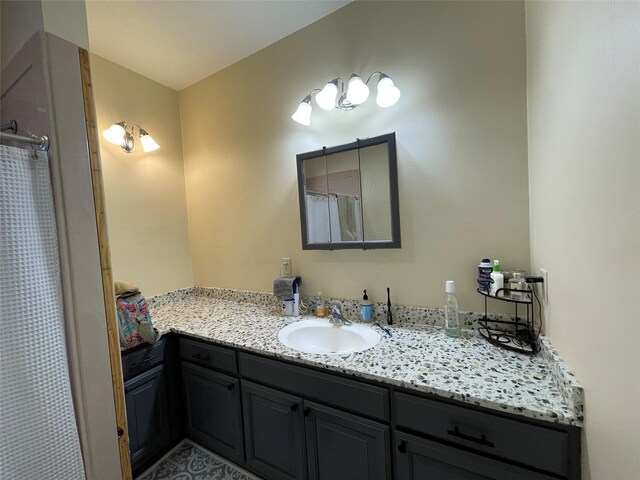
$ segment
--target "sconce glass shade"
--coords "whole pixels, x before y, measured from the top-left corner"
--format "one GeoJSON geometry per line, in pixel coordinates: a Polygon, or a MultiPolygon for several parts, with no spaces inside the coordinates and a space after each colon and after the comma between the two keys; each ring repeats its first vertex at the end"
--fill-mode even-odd
{"type": "Polygon", "coordinates": [[[320,92],[317,93],[315,97],[316,103],[322,108],[326,110],[331,110],[335,108],[336,104],[336,98],[338,91],[337,85],[337,81],[335,79],[334,81],[327,83],[320,92]]]}
{"type": "Polygon", "coordinates": [[[144,130],[140,128],[140,140],[142,144],[144,152],[151,152],[156,150],[160,148],[160,147],[150,135],[144,130]]]}
{"type": "Polygon", "coordinates": [[[376,100],[377,105],[384,108],[394,105],[400,97],[401,93],[399,89],[395,86],[391,78],[385,75],[380,77],[378,84],[378,92],[376,100]]]}
{"type": "Polygon", "coordinates": [[[114,124],[107,130],[103,131],[103,135],[105,139],[111,143],[119,146],[123,145],[126,133],[124,121],[114,124]]]}
{"type": "Polygon", "coordinates": [[[310,101],[310,96],[307,96],[299,105],[295,113],[290,117],[295,121],[300,124],[307,126],[311,124],[310,120],[312,109],[310,101]]]}
{"type": "Polygon", "coordinates": [[[348,83],[347,100],[353,105],[358,105],[366,101],[369,95],[369,90],[368,86],[364,83],[360,77],[356,75],[352,75],[348,83]]]}

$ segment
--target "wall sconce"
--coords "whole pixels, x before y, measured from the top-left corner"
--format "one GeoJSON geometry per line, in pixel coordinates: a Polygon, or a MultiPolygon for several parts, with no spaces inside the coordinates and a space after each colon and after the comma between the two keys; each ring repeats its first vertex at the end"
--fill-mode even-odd
{"type": "Polygon", "coordinates": [[[108,129],[103,132],[105,139],[111,143],[118,145],[127,153],[131,153],[135,147],[135,143],[133,135],[135,129],[137,127],[139,136],[144,152],[151,152],[161,148],[148,133],[138,125],[132,125],[130,134],[127,130],[127,126],[126,122],[122,121],[114,124],[108,129]]]}
{"type": "Polygon", "coordinates": [[[343,110],[352,110],[367,100],[369,96],[369,89],[368,84],[374,75],[378,75],[378,91],[376,99],[378,106],[385,108],[394,105],[400,97],[401,93],[389,76],[381,72],[373,72],[364,83],[358,75],[352,74],[347,84],[347,91],[345,92],[345,83],[343,79],[337,78],[329,82],[321,89],[314,89],[304,98],[291,118],[295,121],[306,126],[310,125],[310,119],[312,110],[311,97],[316,92],[315,101],[320,107],[326,110],[332,110],[336,108],[343,110]],[[339,87],[340,85],[340,96],[338,97],[339,87]]]}

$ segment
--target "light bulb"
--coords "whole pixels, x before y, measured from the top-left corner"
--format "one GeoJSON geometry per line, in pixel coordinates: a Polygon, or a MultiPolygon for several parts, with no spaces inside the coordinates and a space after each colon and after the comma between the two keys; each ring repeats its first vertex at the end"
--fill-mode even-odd
{"type": "Polygon", "coordinates": [[[103,135],[107,141],[113,144],[121,146],[123,144],[126,132],[125,128],[123,127],[127,125],[123,122],[118,123],[114,124],[107,130],[103,131],[103,135]]]}
{"type": "Polygon", "coordinates": [[[312,109],[310,101],[310,96],[307,96],[299,105],[295,113],[290,117],[295,121],[300,124],[307,126],[311,125],[310,124],[310,120],[312,109]]]}
{"type": "Polygon", "coordinates": [[[395,86],[391,78],[385,75],[382,75],[378,83],[378,92],[376,100],[377,105],[384,108],[394,105],[400,97],[401,93],[399,89],[395,86]]]}
{"type": "Polygon", "coordinates": [[[368,86],[364,83],[360,77],[356,75],[352,75],[348,83],[347,100],[353,105],[358,105],[366,101],[369,95],[369,90],[368,86]]]}
{"type": "Polygon", "coordinates": [[[338,90],[335,79],[334,81],[327,83],[320,92],[317,93],[315,97],[316,103],[322,108],[326,110],[331,110],[335,108],[335,103],[338,90]]]}
{"type": "Polygon", "coordinates": [[[147,132],[140,128],[140,140],[142,144],[144,152],[151,152],[156,150],[160,148],[160,147],[155,141],[147,132]]]}

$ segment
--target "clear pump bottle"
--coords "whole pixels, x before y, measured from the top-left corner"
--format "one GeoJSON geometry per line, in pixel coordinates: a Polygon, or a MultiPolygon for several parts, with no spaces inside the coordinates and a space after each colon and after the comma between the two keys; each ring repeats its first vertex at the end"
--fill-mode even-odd
{"type": "Polygon", "coordinates": [[[445,326],[446,334],[452,338],[456,338],[460,337],[461,333],[459,319],[459,312],[458,301],[455,292],[455,285],[454,281],[446,281],[446,290],[444,306],[445,322],[445,326]]]}

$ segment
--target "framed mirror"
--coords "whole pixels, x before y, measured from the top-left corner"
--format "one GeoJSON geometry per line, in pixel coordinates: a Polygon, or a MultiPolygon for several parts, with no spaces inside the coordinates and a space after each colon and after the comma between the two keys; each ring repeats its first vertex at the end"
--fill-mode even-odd
{"type": "Polygon", "coordinates": [[[342,145],[304,153],[297,155],[297,165],[302,245],[303,250],[365,249],[401,248],[395,132],[342,145]]]}

